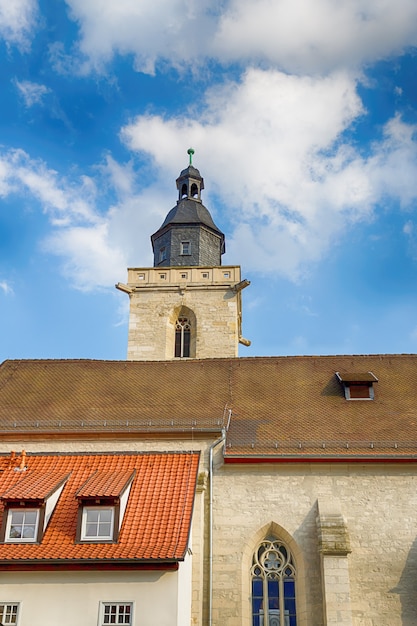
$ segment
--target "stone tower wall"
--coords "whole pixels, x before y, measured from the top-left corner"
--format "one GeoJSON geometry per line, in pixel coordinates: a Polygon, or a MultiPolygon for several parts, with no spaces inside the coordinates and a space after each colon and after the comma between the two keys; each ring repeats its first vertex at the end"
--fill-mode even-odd
{"type": "Polygon", "coordinates": [[[225,266],[223,267],[169,267],[129,269],[128,288],[131,292],[128,345],[128,360],[169,360],[174,358],[175,323],[182,309],[186,311],[193,321],[190,358],[226,358],[238,356],[238,345],[240,333],[241,307],[240,291],[233,289],[240,280],[240,266],[225,266]]]}

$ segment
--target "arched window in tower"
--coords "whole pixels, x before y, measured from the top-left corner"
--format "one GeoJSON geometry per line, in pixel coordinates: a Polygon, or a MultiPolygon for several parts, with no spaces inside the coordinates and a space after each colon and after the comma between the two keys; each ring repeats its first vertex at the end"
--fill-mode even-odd
{"type": "Polygon", "coordinates": [[[193,183],[191,187],[191,197],[195,197],[198,196],[198,188],[196,183],[193,183]]]}
{"type": "Polygon", "coordinates": [[[295,593],[296,571],[292,555],[287,546],[282,542],[274,538],[266,538],[259,544],[254,554],[251,571],[252,583],[252,626],[296,626],[296,612],[295,593]]]}
{"type": "Polygon", "coordinates": [[[191,324],[189,318],[184,316],[179,316],[176,323],[175,330],[175,357],[180,358],[186,357],[190,357],[191,331],[191,324]]]}
{"type": "Polygon", "coordinates": [[[187,187],[188,186],[184,183],[181,188],[181,198],[187,197],[187,191],[188,193],[187,187]]]}

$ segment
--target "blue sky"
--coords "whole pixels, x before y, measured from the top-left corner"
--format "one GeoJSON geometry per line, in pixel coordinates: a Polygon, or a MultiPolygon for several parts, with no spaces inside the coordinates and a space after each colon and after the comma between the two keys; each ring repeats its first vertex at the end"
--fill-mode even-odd
{"type": "Polygon", "coordinates": [[[0,358],[126,358],[128,298],[114,289],[114,283],[126,281],[126,267],[152,265],[150,238],[176,200],[175,178],[187,162],[187,147],[195,148],[194,163],[206,180],[203,201],[226,236],[225,264],[239,264],[252,285],[244,291],[243,334],[253,342],[250,348],[241,347],[241,355],[417,352],[417,83],[416,79],[417,5],[414,0],[340,0],[152,0],[66,0],[0,0],[0,317],[1,327],[0,358]]]}

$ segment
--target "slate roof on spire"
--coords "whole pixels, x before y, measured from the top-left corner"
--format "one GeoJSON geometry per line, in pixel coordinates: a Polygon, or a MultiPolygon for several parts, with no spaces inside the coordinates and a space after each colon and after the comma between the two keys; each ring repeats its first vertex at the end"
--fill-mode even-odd
{"type": "Polygon", "coordinates": [[[157,233],[170,224],[202,224],[217,232],[223,237],[225,236],[215,224],[209,212],[202,203],[191,199],[183,199],[173,208],[171,209],[157,233]]]}
{"type": "Polygon", "coordinates": [[[186,177],[198,178],[202,180],[203,180],[200,173],[198,169],[191,165],[189,165],[189,166],[180,172],[179,178],[186,177]]]}

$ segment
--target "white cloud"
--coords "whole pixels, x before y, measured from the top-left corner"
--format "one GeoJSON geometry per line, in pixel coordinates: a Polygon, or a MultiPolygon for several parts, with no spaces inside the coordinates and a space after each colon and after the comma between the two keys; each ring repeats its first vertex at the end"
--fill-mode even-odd
{"type": "Polygon", "coordinates": [[[3,292],[6,295],[10,295],[14,293],[10,283],[5,280],[0,280],[0,288],[3,292]]]}
{"type": "MultiPolygon", "coordinates": [[[[203,166],[207,189],[219,201],[234,229],[228,240],[229,259],[239,263],[245,250],[245,266],[250,270],[273,271],[296,280],[311,263],[320,259],[332,244],[344,235],[348,226],[363,219],[371,219],[378,204],[393,197],[406,207],[416,199],[417,149],[413,128],[396,117],[387,124],[383,138],[372,147],[370,157],[363,157],[344,141],[344,133],[364,112],[355,88],[355,82],[348,74],[339,73],[323,78],[289,76],[279,72],[250,69],[242,82],[211,90],[207,97],[206,108],[199,119],[165,119],[155,116],[140,116],[122,130],[122,138],[132,150],[146,152],[169,177],[181,162],[178,150],[187,144],[196,148],[195,164],[203,166]]],[[[210,209],[210,196],[206,195],[206,203],[210,209]]]]}
{"type": "MultiPolygon", "coordinates": [[[[355,0],[336,2],[332,0],[228,0],[214,4],[208,0],[120,0],[116,3],[105,0],[67,0],[73,18],[80,26],[79,52],[87,60],[79,66],[81,71],[100,69],[116,54],[133,54],[138,71],[153,73],[157,61],[176,66],[186,64],[194,68],[208,56],[223,63],[234,62],[245,63],[266,62],[286,71],[298,73],[324,73],[339,68],[356,68],[387,56],[400,53],[406,48],[417,44],[417,5],[414,0],[398,0],[392,3],[385,0],[355,0]]],[[[58,61],[62,65],[64,56],[61,49],[58,61]]]]}
{"type": "Polygon", "coordinates": [[[80,290],[89,290],[102,287],[106,288],[111,287],[118,281],[122,281],[126,270],[126,258],[121,250],[112,242],[112,238],[109,234],[109,223],[105,219],[103,222],[94,226],[71,226],[55,230],[51,235],[44,240],[43,245],[44,250],[64,258],[63,271],[80,290]]]}
{"type": "Polygon", "coordinates": [[[38,10],[38,5],[36,0],[0,0],[0,35],[7,43],[16,45],[22,49],[27,49],[29,44],[30,36],[36,25],[38,10]]]}
{"type": "MultiPolygon", "coordinates": [[[[48,233],[41,243],[42,249],[61,258],[63,272],[76,288],[84,290],[113,287],[116,282],[125,280],[126,266],[138,264],[150,265],[151,261],[149,234],[159,227],[163,220],[166,209],[165,186],[161,184],[159,190],[136,192],[131,162],[123,166],[108,155],[103,165],[95,168],[96,180],[84,175],[70,180],[64,178],[41,161],[33,159],[21,150],[11,150],[0,154],[0,194],[4,196],[15,194],[29,198],[32,210],[37,206],[45,213],[49,221],[48,233]],[[108,206],[107,194],[111,191],[116,194],[116,204],[108,206]]],[[[3,281],[0,286],[5,292],[8,284],[3,281]]]]}
{"type": "Polygon", "coordinates": [[[17,88],[25,103],[26,107],[30,107],[36,104],[41,103],[44,96],[51,91],[49,88],[44,85],[25,80],[23,81],[18,81],[17,79],[14,81],[17,88]]]}
{"type": "Polygon", "coordinates": [[[41,161],[32,159],[22,150],[10,150],[0,155],[0,191],[5,195],[12,192],[23,192],[31,195],[39,201],[43,209],[49,216],[54,225],[66,225],[75,219],[84,221],[88,223],[94,223],[99,219],[92,208],[95,192],[94,182],[89,178],[85,176],[73,183],[59,180],[58,173],[50,169],[41,161]]]}
{"type": "Polygon", "coordinates": [[[343,67],[359,67],[364,63],[369,63],[395,53],[399,53],[408,46],[415,46],[417,42],[417,6],[414,0],[400,0],[394,3],[383,0],[354,0],[336,2],[332,0],[283,0],[276,2],[269,0],[230,0],[227,9],[221,18],[219,28],[213,42],[213,48],[221,60],[256,59],[272,63],[286,71],[298,73],[320,73],[343,67]]]}
{"type": "MultiPolygon", "coordinates": [[[[215,24],[210,10],[211,0],[155,0],[149,3],[142,0],[120,0],[116,3],[105,0],[66,0],[71,9],[70,15],[79,23],[81,35],[79,46],[80,53],[88,59],[87,63],[79,65],[81,72],[91,69],[99,69],[117,53],[134,55],[136,70],[153,74],[156,61],[163,58],[174,64],[180,64],[184,61],[191,62],[207,45],[215,24]]],[[[59,57],[64,64],[62,51],[54,50],[55,54],[60,52],[59,57]]]]}
{"type": "Polygon", "coordinates": [[[373,219],[380,204],[388,203],[392,197],[406,209],[416,200],[417,158],[416,129],[395,116],[386,126],[381,140],[370,148],[368,157],[364,157],[346,142],[344,133],[365,113],[357,93],[355,79],[348,73],[339,72],[322,78],[289,76],[278,71],[249,69],[241,81],[210,90],[199,118],[166,119],[147,115],[140,116],[121,130],[121,137],[130,149],[149,156],[148,165],[137,174],[132,161],[121,165],[110,155],[88,176],[66,179],[20,150],[0,154],[0,194],[20,193],[37,201],[49,220],[50,232],[43,242],[44,250],[61,257],[65,274],[80,289],[107,287],[125,279],[126,266],[147,266],[152,264],[149,235],[157,229],[176,200],[175,179],[186,160],[185,150],[190,145],[196,148],[195,163],[207,181],[203,199],[219,225],[229,224],[227,262],[244,262],[246,270],[277,273],[296,280],[358,221],[373,219]]]}

